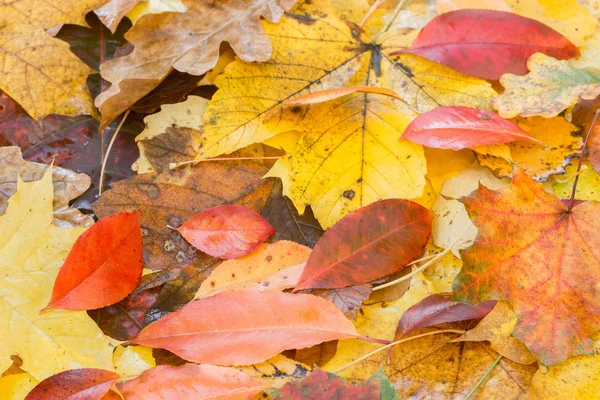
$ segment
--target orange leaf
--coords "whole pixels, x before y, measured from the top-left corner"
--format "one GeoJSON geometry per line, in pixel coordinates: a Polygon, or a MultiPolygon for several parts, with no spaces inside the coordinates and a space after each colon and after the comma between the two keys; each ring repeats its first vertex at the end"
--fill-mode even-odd
{"type": "Polygon", "coordinates": [[[251,399],[266,388],[262,383],[255,380],[244,373],[231,368],[208,365],[200,365],[188,363],[178,367],[163,365],[145,371],[138,377],[119,384],[118,388],[125,398],[129,400],[196,399],[227,400],[242,400],[251,399]]]}
{"type": "Polygon", "coordinates": [[[142,250],[142,239],[140,227],[140,217],[139,213],[123,212],[104,218],[90,228],[77,239],[59,273],[55,282],[51,299],[47,308],[59,308],[73,310],[85,310],[101,308],[118,302],[126,297],[137,285],[141,277],[143,267],[142,250]]]}
{"type": "Polygon", "coordinates": [[[229,259],[243,257],[254,250],[275,232],[272,226],[258,214],[248,207],[232,205],[222,205],[205,210],[193,216],[177,229],[185,239],[198,249],[214,257],[229,259]]]}
{"type": "Polygon", "coordinates": [[[370,282],[399,271],[421,254],[431,234],[432,213],[418,204],[407,200],[390,199],[376,202],[353,212],[347,215],[326,231],[313,250],[295,291],[314,288],[338,288],[370,282]]]}
{"type": "Polygon", "coordinates": [[[600,329],[600,297],[597,290],[600,285],[600,205],[596,202],[583,202],[569,210],[565,204],[555,196],[546,192],[541,184],[535,182],[520,170],[515,170],[512,186],[494,192],[480,185],[479,191],[462,200],[479,233],[473,246],[462,253],[464,266],[454,283],[455,299],[475,303],[490,299],[508,299],[512,304],[518,319],[514,336],[523,340],[531,351],[545,364],[556,364],[576,354],[592,354],[592,335],[600,329]]]}
{"type": "Polygon", "coordinates": [[[211,297],[199,299],[164,317],[142,330],[131,342],[155,348],[164,348],[189,361],[221,365],[247,365],[261,362],[287,349],[304,348],[326,341],[360,337],[352,324],[335,306],[323,299],[310,295],[284,293],[276,291],[261,292],[255,291],[235,291],[219,293],[211,297]]]}
{"type": "Polygon", "coordinates": [[[99,369],[85,368],[65,371],[51,376],[41,382],[27,395],[26,400],[62,400],[67,399],[98,400],[102,398],[110,389],[120,376],[116,372],[99,369]]]}

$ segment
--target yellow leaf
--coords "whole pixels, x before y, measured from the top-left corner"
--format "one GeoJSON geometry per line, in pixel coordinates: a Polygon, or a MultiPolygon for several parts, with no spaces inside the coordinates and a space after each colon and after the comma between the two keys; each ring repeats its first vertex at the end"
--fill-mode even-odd
{"type": "Polygon", "coordinates": [[[507,358],[518,363],[528,365],[537,361],[537,358],[528,350],[523,341],[512,336],[517,321],[517,317],[508,301],[498,301],[493,310],[474,328],[469,330],[463,335],[454,341],[456,342],[465,341],[490,341],[492,350],[493,349],[507,358]]]}
{"type": "MultiPolygon", "coordinates": [[[[544,181],[554,174],[562,174],[572,158],[578,156],[583,142],[582,138],[578,135],[579,128],[565,120],[562,116],[551,118],[534,117],[524,118],[516,118],[514,122],[536,139],[540,140],[544,145],[533,142],[515,142],[506,144],[510,149],[513,162],[535,180],[544,181]]],[[[477,154],[477,158],[482,166],[488,167],[497,177],[508,177],[512,175],[513,166],[507,161],[501,158],[477,154]]]]}
{"type": "Polygon", "coordinates": [[[156,366],[156,362],[152,354],[152,348],[141,346],[130,346],[124,347],[118,345],[113,354],[113,363],[115,372],[123,376],[129,376],[138,375],[148,369],[156,366]]]}
{"type": "Polygon", "coordinates": [[[7,212],[0,217],[0,330],[0,371],[11,365],[10,355],[18,355],[23,361],[22,368],[39,380],[65,370],[84,367],[112,369],[112,351],[115,343],[103,334],[86,312],[64,311],[51,310],[40,313],[50,299],[55,278],[73,243],[84,230],[80,228],[61,229],[52,225],[52,176],[50,167],[41,180],[28,183],[18,182],[18,192],[10,198],[7,212]]]}
{"type": "Polygon", "coordinates": [[[133,9],[125,15],[131,20],[133,24],[137,23],[139,19],[145,15],[152,14],[157,14],[165,12],[174,12],[183,13],[187,11],[187,7],[183,4],[182,0],[147,0],[137,4],[133,9]]]}
{"type": "Polygon", "coordinates": [[[40,382],[28,373],[21,373],[19,374],[13,374],[0,377],[0,399],[7,400],[24,400],[29,392],[40,382]]]}
{"type": "Polygon", "coordinates": [[[207,297],[224,291],[239,290],[280,290],[295,287],[311,252],[310,248],[293,242],[281,240],[271,244],[263,244],[247,256],[236,259],[227,260],[216,267],[209,277],[204,280],[197,293],[195,298],[207,297]]]}
{"type": "Polygon", "coordinates": [[[62,24],[74,24],[86,26],[85,16],[87,12],[99,7],[103,5],[107,0],[62,0],[59,6],[52,2],[41,0],[22,0],[18,1],[10,0],[0,0],[0,26],[13,25],[25,25],[38,26],[47,29],[62,24]]]}
{"type": "MultiPolygon", "coordinates": [[[[600,201],[600,176],[588,162],[584,162],[582,169],[579,174],[578,184],[576,189],[575,200],[587,200],[600,201]]],[[[551,187],[554,194],[561,198],[566,199],[571,197],[578,162],[576,160],[574,164],[567,166],[565,174],[551,177],[551,187]]]]}
{"type": "Polygon", "coordinates": [[[303,378],[311,369],[311,367],[295,360],[290,359],[280,354],[262,363],[238,368],[241,371],[245,373],[249,376],[263,383],[269,387],[274,387],[278,388],[283,386],[287,382],[296,379],[303,378]]]}
{"type": "Polygon", "coordinates": [[[600,70],[586,69],[576,69],[567,61],[561,61],[537,52],[530,57],[527,64],[530,71],[527,75],[519,76],[505,73],[500,79],[500,83],[505,87],[506,91],[494,100],[494,106],[502,117],[509,118],[519,116],[531,116],[540,115],[548,118],[557,116],[561,112],[578,102],[580,98],[590,100],[596,98],[600,93],[600,70]]]}

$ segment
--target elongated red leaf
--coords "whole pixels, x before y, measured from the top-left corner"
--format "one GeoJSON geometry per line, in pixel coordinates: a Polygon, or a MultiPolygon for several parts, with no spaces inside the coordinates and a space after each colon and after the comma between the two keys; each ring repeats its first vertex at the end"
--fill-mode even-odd
{"type": "Polygon", "coordinates": [[[432,222],[432,213],[421,205],[407,200],[390,199],[376,202],[353,212],[347,215],[326,231],[315,247],[305,267],[295,291],[314,288],[333,289],[369,282],[399,271],[421,254],[431,234],[432,222]]]}
{"type": "Polygon", "coordinates": [[[538,21],[503,11],[465,9],[442,14],[430,21],[422,30],[407,52],[413,53],[448,66],[466,74],[486,79],[497,80],[504,73],[522,75],[527,73],[526,61],[533,53],[540,52],[558,59],[567,59],[579,55],[577,47],[561,34],[538,21]]]}
{"type": "Polygon", "coordinates": [[[54,375],[47,378],[38,384],[27,396],[25,400],[62,400],[69,399],[92,400],[99,400],[107,393],[120,376],[116,372],[99,369],[85,368],[65,371],[54,375]]]}
{"type": "Polygon", "coordinates": [[[424,113],[413,120],[408,126],[403,134],[402,138],[433,148],[458,150],[483,145],[499,144],[513,141],[528,140],[539,142],[513,122],[504,119],[492,112],[461,106],[439,107],[431,111],[424,113]]]}
{"type": "Polygon", "coordinates": [[[219,400],[242,400],[251,399],[266,388],[264,384],[253,379],[242,372],[232,368],[209,365],[199,365],[191,363],[176,367],[163,365],[145,371],[137,378],[118,384],[118,389],[127,400],[154,400],[177,399],[181,400],[190,399],[200,400],[204,399],[219,400]]]}
{"type": "Polygon", "coordinates": [[[451,301],[452,293],[432,294],[410,308],[403,314],[398,326],[396,336],[400,336],[417,329],[444,323],[463,321],[474,319],[482,318],[491,312],[497,301],[484,301],[474,306],[463,303],[451,301]]]}
{"type": "Polygon", "coordinates": [[[244,206],[228,205],[224,205],[210,208],[193,216],[177,229],[188,242],[198,249],[212,256],[227,259],[239,258],[248,254],[261,244],[275,232],[272,226],[258,214],[254,211],[244,206]]]}
{"type": "Polygon", "coordinates": [[[255,291],[232,291],[197,300],[155,322],[142,330],[132,342],[151,347],[165,348],[189,361],[220,365],[247,365],[261,362],[287,349],[308,347],[325,341],[350,338],[359,336],[351,322],[334,305],[323,299],[310,295],[285,293],[274,291],[263,292],[255,291]]]}
{"type": "Polygon", "coordinates": [[[125,298],[137,285],[141,277],[143,267],[142,250],[142,239],[140,227],[140,213],[121,212],[104,218],[94,225],[81,235],[72,248],[55,281],[51,300],[47,308],[58,308],[74,310],[84,310],[95,309],[111,305],[125,298]]]}

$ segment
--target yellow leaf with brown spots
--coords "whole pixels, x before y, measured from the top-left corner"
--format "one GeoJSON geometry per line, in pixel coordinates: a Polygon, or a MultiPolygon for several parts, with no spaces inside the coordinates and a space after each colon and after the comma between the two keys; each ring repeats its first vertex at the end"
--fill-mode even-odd
{"type": "Polygon", "coordinates": [[[44,28],[50,28],[62,24],[74,24],[86,26],[85,17],[86,13],[101,6],[109,0],[62,0],[59,2],[55,2],[43,0],[0,0],[0,26],[13,25],[25,25],[36,26],[44,28]]]}

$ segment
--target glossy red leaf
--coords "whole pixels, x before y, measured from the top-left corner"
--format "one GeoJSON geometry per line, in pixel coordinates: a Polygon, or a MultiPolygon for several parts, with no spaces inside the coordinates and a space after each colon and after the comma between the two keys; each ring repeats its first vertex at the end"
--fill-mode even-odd
{"type": "Polygon", "coordinates": [[[452,293],[442,293],[428,296],[418,303],[409,308],[403,315],[400,321],[397,329],[396,336],[398,337],[414,330],[443,323],[456,322],[482,318],[489,314],[496,304],[496,301],[484,301],[474,306],[459,302],[451,301],[452,293]]]}
{"type": "Polygon", "coordinates": [[[222,205],[207,209],[193,216],[177,229],[185,239],[198,249],[212,256],[227,259],[238,258],[249,254],[275,232],[274,228],[263,218],[249,207],[233,205],[222,205]]]}
{"type": "Polygon", "coordinates": [[[142,250],[142,241],[139,213],[121,212],[102,219],[81,235],[75,243],[59,272],[55,282],[51,299],[49,305],[45,308],[57,308],[75,310],[85,310],[101,308],[115,303],[125,298],[137,285],[141,277],[143,267],[142,250]]]}
{"type": "Polygon", "coordinates": [[[145,346],[164,348],[189,361],[219,365],[248,365],[261,362],[287,349],[309,347],[322,342],[338,339],[354,338],[359,336],[351,322],[332,303],[313,295],[293,294],[275,291],[232,291],[219,293],[190,303],[144,328],[131,342],[145,346]]]}
{"type": "Polygon", "coordinates": [[[408,126],[403,134],[402,138],[433,148],[459,150],[476,146],[498,144],[522,140],[530,140],[539,142],[513,122],[504,119],[492,112],[461,106],[451,106],[447,107],[441,107],[422,114],[413,120],[408,126]]]}
{"type": "Polygon", "coordinates": [[[107,393],[120,376],[116,372],[99,369],[85,368],[65,371],[51,376],[39,383],[27,396],[24,400],[63,400],[67,399],[88,400],[99,400],[107,393]]]}
{"type": "Polygon", "coordinates": [[[504,73],[522,75],[528,72],[526,62],[533,53],[540,52],[558,59],[567,59],[579,55],[579,49],[565,37],[553,29],[535,20],[507,12],[488,10],[465,9],[442,14],[432,20],[422,29],[417,38],[408,50],[400,51],[413,53],[448,66],[463,73],[485,79],[496,80],[504,73]]]}
{"type": "Polygon", "coordinates": [[[326,231],[315,247],[304,269],[295,291],[314,288],[329,289],[338,288],[370,282],[399,271],[412,261],[420,256],[431,234],[433,216],[430,211],[418,204],[411,201],[398,199],[390,199],[376,202],[353,212],[347,215],[326,231]]]}
{"type": "Polygon", "coordinates": [[[235,369],[210,365],[200,365],[188,363],[178,367],[170,366],[159,366],[145,371],[137,378],[118,384],[118,389],[127,400],[155,400],[176,399],[183,400],[187,399],[236,400],[243,400],[250,399],[267,388],[264,384],[235,369]]]}

